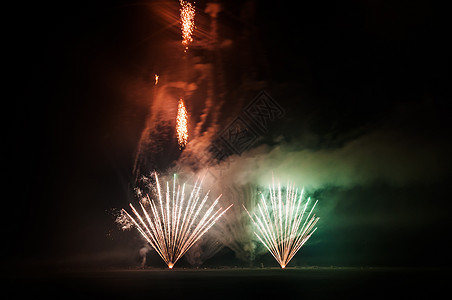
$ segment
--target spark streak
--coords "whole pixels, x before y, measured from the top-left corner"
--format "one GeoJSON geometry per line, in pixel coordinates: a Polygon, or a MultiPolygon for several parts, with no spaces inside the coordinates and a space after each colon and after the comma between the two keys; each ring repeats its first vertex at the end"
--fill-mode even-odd
{"type": "Polygon", "coordinates": [[[282,192],[280,184],[276,188],[273,180],[273,184],[269,186],[269,197],[266,198],[262,193],[261,201],[257,206],[257,212],[251,213],[243,206],[251,219],[258,230],[255,234],[260,241],[278,262],[283,270],[289,262],[316,230],[315,225],[319,219],[315,214],[310,217],[318,201],[313,205],[302,224],[303,219],[307,210],[310,201],[309,197],[304,205],[302,205],[303,189],[298,195],[298,189],[295,189],[294,185],[287,185],[285,193],[282,192]]]}
{"type": "Polygon", "coordinates": [[[195,27],[194,23],[195,11],[194,5],[193,5],[189,2],[184,0],[180,0],[180,7],[181,5],[180,12],[181,22],[182,40],[182,44],[185,48],[185,53],[188,49],[188,44],[192,42],[193,41],[192,34],[195,27]]]}
{"type": "Polygon", "coordinates": [[[182,99],[180,99],[178,105],[178,109],[176,121],[176,131],[179,147],[180,149],[184,148],[188,141],[188,115],[182,99]]]}
{"type": "Polygon", "coordinates": [[[215,209],[218,203],[221,195],[215,200],[207,210],[204,208],[208,199],[209,191],[201,200],[201,192],[202,180],[197,180],[188,198],[185,184],[176,186],[176,174],[174,177],[171,191],[169,181],[166,185],[166,193],[162,194],[162,190],[156,173],[155,177],[157,188],[157,201],[151,200],[148,194],[144,197],[140,203],[141,212],[130,204],[134,217],[122,208],[121,212],[127,216],[140,233],[171,269],[173,268],[175,263],[209,230],[221,216],[232,207],[233,203],[223,211],[222,207],[215,209]]]}

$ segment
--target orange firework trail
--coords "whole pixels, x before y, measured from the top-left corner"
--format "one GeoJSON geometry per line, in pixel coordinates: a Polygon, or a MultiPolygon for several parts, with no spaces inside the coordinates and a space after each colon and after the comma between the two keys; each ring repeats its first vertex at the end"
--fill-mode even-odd
{"type": "Polygon", "coordinates": [[[178,105],[178,109],[176,121],[176,130],[179,147],[181,150],[187,144],[188,140],[188,115],[182,99],[180,99],[178,105]]]}
{"type": "Polygon", "coordinates": [[[188,44],[193,41],[192,34],[195,27],[194,19],[195,17],[195,7],[190,2],[182,0],[180,0],[180,6],[181,4],[180,13],[181,22],[182,40],[182,44],[185,48],[184,52],[188,50],[188,44]]]}
{"type": "Polygon", "coordinates": [[[263,194],[261,200],[258,206],[257,213],[252,214],[243,206],[259,232],[254,232],[260,241],[279,263],[281,268],[285,268],[292,258],[311,236],[317,228],[313,228],[320,218],[311,215],[318,201],[313,205],[308,215],[304,218],[310,199],[309,197],[302,207],[303,189],[298,196],[298,190],[292,186],[288,185],[284,194],[278,182],[277,190],[273,181],[273,185],[269,187],[270,192],[269,199],[266,199],[263,194]]]}
{"type": "Polygon", "coordinates": [[[194,244],[209,230],[222,215],[232,207],[232,204],[224,210],[222,207],[215,209],[218,203],[221,195],[215,200],[207,210],[204,208],[208,199],[209,192],[201,199],[201,190],[202,180],[197,180],[192,190],[187,198],[185,184],[176,186],[176,174],[174,177],[171,191],[169,181],[166,185],[166,193],[162,194],[162,190],[158,178],[157,174],[155,174],[158,201],[151,200],[148,194],[144,197],[140,203],[141,213],[130,203],[135,218],[122,208],[121,213],[127,218],[165,262],[171,270],[174,265],[190,248],[194,244]]]}

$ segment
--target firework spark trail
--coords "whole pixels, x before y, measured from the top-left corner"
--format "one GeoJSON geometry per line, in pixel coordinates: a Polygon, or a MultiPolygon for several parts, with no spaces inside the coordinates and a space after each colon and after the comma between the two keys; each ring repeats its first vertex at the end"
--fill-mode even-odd
{"type": "Polygon", "coordinates": [[[130,205],[135,218],[124,209],[120,210],[129,219],[139,232],[166,263],[171,270],[174,265],[190,248],[194,244],[209,230],[222,215],[231,208],[233,204],[224,209],[221,207],[215,210],[221,195],[213,202],[207,210],[203,210],[208,198],[209,193],[208,191],[201,201],[201,192],[202,180],[197,180],[187,200],[185,197],[185,184],[176,186],[176,179],[174,175],[172,190],[170,189],[170,185],[167,181],[165,196],[162,192],[157,174],[155,175],[158,197],[157,201],[151,200],[148,194],[140,203],[141,213],[131,204],[130,205]]]}
{"type": "Polygon", "coordinates": [[[182,99],[180,99],[178,105],[178,109],[176,121],[176,130],[179,147],[180,149],[184,148],[188,141],[188,115],[184,103],[182,99]]]}
{"type": "Polygon", "coordinates": [[[194,23],[195,11],[195,7],[189,2],[184,0],[180,0],[180,7],[181,5],[180,12],[181,23],[182,39],[182,44],[185,48],[184,51],[188,51],[188,44],[192,42],[193,41],[192,34],[195,27],[194,23]]]}
{"type": "Polygon", "coordinates": [[[315,226],[320,218],[311,215],[317,203],[317,200],[310,210],[305,219],[304,217],[311,198],[308,198],[301,212],[300,209],[302,207],[303,189],[298,196],[298,190],[293,186],[287,185],[285,196],[283,195],[280,184],[276,187],[273,180],[273,184],[269,186],[269,195],[268,199],[262,194],[261,200],[257,207],[257,212],[251,213],[243,206],[259,232],[254,232],[259,240],[279,263],[281,268],[285,268],[292,258],[312,235],[316,230],[315,226]],[[303,226],[301,225],[304,218],[303,226]]]}

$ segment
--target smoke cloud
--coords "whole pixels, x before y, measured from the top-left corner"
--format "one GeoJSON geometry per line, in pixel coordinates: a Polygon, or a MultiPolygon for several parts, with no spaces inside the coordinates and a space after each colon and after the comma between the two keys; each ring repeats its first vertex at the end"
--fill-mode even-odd
{"type": "Polygon", "coordinates": [[[362,186],[367,185],[380,181],[391,185],[402,186],[407,184],[433,181],[445,175],[443,166],[449,151],[432,140],[418,138],[408,136],[402,132],[390,132],[382,130],[376,130],[349,142],[339,148],[314,150],[308,149],[300,149],[287,143],[281,143],[274,147],[262,145],[240,155],[231,156],[228,160],[212,167],[221,170],[222,181],[226,180],[233,184],[253,184],[266,186],[272,179],[273,174],[283,182],[291,181],[313,190],[326,187],[334,187],[351,188],[358,185],[362,186]]]}

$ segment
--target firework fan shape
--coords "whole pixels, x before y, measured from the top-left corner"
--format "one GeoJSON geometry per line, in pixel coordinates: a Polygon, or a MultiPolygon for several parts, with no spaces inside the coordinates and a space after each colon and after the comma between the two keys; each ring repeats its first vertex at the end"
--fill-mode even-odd
{"type": "Polygon", "coordinates": [[[191,192],[188,192],[185,184],[176,186],[176,174],[174,177],[171,190],[169,181],[166,184],[166,192],[163,193],[159,182],[157,174],[155,174],[156,185],[157,189],[157,201],[151,199],[148,194],[142,198],[139,210],[130,204],[134,217],[125,210],[121,211],[132,223],[140,233],[171,269],[174,265],[215,223],[232,205],[223,210],[223,207],[217,208],[221,195],[206,209],[206,203],[210,192],[207,192],[202,199],[201,194],[202,179],[197,180],[191,192]]]}
{"type": "Polygon", "coordinates": [[[319,219],[315,214],[310,217],[317,203],[317,200],[306,216],[310,198],[308,198],[304,205],[302,205],[303,189],[299,194],[297,189],[292,185],[287,185],[284,193],[278,183],[277,189],[273,180],[273,184],[269,186],[269,196],[266,198],[263,194],[255,212],[251,213],[243,206],[256,227],[258,232],[254,232],[259,240],[280,264],[281,268],[285,268],[290,261],[316,230],[315,226],[319,219]]]}

